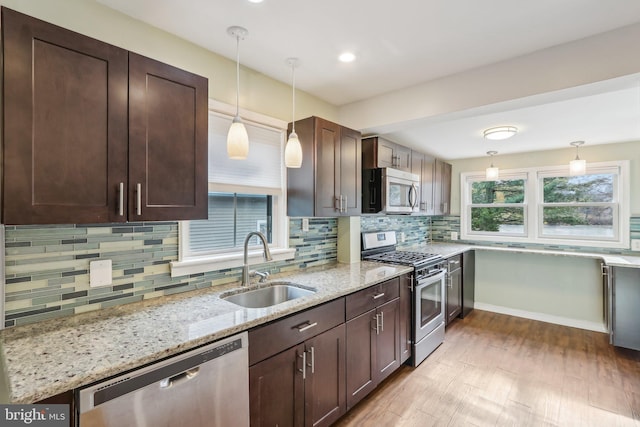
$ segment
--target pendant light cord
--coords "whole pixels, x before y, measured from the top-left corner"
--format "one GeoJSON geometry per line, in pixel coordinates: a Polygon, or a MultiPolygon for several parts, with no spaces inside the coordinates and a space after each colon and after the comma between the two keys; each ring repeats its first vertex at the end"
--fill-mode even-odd
{"type": "Polygon", "coordinates": [[[292,132],[295,133],[295,103],[296,99],[295,90],[296,85],[295,84],[295,63],[292,63],[292,87],[293,91],[292,98],[292,106],[293,104],[292,111],[292,132]]]}
{"type": "Polygon", "coordinates": [[[236,96],[236,117],[239,117],[239,91],[240,81],[239,77],[240,67],[239,62],[240,64],[240,54],[239,49],[240,39],[240,35],[236,36],[237,43],[236,74],[236,89],[237,87],[236,96]]]}

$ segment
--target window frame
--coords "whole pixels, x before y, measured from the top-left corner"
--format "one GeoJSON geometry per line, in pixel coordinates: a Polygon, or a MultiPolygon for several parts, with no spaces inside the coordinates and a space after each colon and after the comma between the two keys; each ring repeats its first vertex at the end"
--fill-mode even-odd
{"type": "MultiPolygon", "coordinates": [[[[245,194],[273,195],[272,214],[272,243],[268,244],[274,261],[288,260],[293,259],[296,250],[289,248],[289,239],[288,218],[286,214],[286,168],[281,154],[281,181],[279,189],[261,188],[238,185],[219,184],[208,182],[208,192],[229,192],[245,194]]],[[[214,251],[204,254],[193,254],[189,252],[189,221],[179,221],[178,242],[178,260],[170,263],[172,277],[175,277],[242,266],[244,256],[242,248],[232,248],[221,251],[214,251]]],[[[288,123],[284,121],[253,112],[240,111],[245,123],[260,127],[264,127],[281,131],[281,153],[283,153],[288,123]]],[[[210,99],[208,113],[229,118],[229,124],[235,114],[235,107],[227,104],[210,99]]],[[[258,264],[264,262],[261,246],[250,246],[248,253],[249,263],[258,264]]]]}
{"type": "MultiPolygon", "coordinates": [[[[524,201],[525,209],[525,234],[522,236],[510,234],[490,232],[471,232],[471,208],[480,206],[471,204],[471,183],[486,180],[484,171],[461,173],[461,193],[460,203],[461,223],[460,232],[462,240],[507,243],[524,243],[605,248],[629,248],[630,242],[629,226],[630,204],[629,160],[592,163],[588,163],[586,174],[615,174],[613,202],[567,203],[562,205],[581,206],[595,206],[600,205],[613,206],[614,222],[614,238],[597,239],[590,236],[551,236],[543,234],[543,208],[550,205],[544,203],[543,194],[543,178],[558,176],[569,176],[569,170],[567,165],[524,168],[504,170],[500,170],[500,180],[515,179],[519,176],[525,175],[525,197],[524,201]]],[[[500,206],[511,205],[515,204],[500,204],[500,206]]],[[[495,204],[487,206],[499,207],[495,204]]],[[[551,204],[552,207],[560,204],[551,204]]]]}

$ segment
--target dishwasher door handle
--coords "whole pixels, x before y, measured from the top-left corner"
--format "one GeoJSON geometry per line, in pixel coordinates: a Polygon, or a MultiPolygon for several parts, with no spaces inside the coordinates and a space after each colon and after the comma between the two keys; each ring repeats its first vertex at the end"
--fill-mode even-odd
{"type": "Polygon", "coordinates": [[[168,378],[162,379],[159,383],[161,389],[166,389],[179,384],[190,380],[194,378],[199,374],[200,368],[196,367],[197,368],[190,369],[186,371],[176,375],[168,378]]]}

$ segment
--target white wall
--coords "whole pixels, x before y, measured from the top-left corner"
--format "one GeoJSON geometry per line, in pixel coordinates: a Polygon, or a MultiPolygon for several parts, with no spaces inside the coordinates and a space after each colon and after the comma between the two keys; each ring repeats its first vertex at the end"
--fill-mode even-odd
{"type": "MultiPolygon", "coordinates": [[[[93,0],[0,0],[1,5],[40,19],[175,66],[209,78],[209,97],[228,104],[235,105],[236,99],[236,71],[235,62],[218,55],[198,46],[106,7],[93,0]]],[[[250,69],[241,67],[241,92],[240,105],[244,109],[270,116],[287,122],[291,122],[291,87],[250,69]]],[[[337,122],[337,108],[303,92],[297,92],[296,101],[296,117],[301,118],[315,115],[337,122]]],[[[230,43],[236,43],[225,34],[220,34],[219,37],[229,38],[230,43]]]]}
{"type": "Polygon", "coordinates": [[[476,255],[476,288],[475,295],[477,308],[484,309],[591,330],[605,331],[603,288],[600,272],[600,261],[595,259],[561,256],[502,252],[477,250],[476,255]]]}

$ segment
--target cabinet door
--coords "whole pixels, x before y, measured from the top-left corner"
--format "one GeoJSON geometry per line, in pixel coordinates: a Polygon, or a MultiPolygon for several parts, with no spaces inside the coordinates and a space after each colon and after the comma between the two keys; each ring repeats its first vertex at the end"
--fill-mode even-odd
{"type": "Polygon", "coordinates": [[[376,138],[376,148],[377,164],[374,166],[379,168],[390,167],[395,167],[396,163],[396,144],[390,141],[385,140],[381,138],[376,138]]]}
{"type": "Polygon", "coordinates": [[[207,100],[208,94],[207,79],[136,54],[129,53],[129,195],[129,220],[154,220],[207,219],[207,214],[208,134],[207,100]]]}
{"type": "Polygon", "coordinates": [[[448,273],[448,281],[446,289],[446,323],[447,325],[457,317],[461,313],[462,305],[462,270],[459,268],[448,273]]]}
{"type": "Polygon", "coordinates": [[[399,351],[400,355],[400,363],[403,363],[410,358],[412,349],[411,344],[411,329],[412,325],[411,316],[411,307],[412,303],[411,294],[412,281],[413,279],[411,275],[406,274],[400,277],[399,316],[399,339],[400,347],[399,351]]]}
{"type": "Polygon", "coordinates": [[[127,217],[118,215],[119,182],[127,182],[127,54],[124,50],[7,9],[2,9],[2,34],[4,54],[3,110],[4,134],[4,159],[3,224],[88,223],[124,221],[127,217]]]}
{"type": "Polygon", "coordinates": [[[434,197],[434,213],[437,215],[448,215],[450,211],[451,175],[452,172],[451,165],[440,160],[435,159],[434,183],[433,187],[434,197]]]}
{"type": "Polygon", "coordinates": [[[329,426],[339,419],[346,411],[345,366],[346,361],[345,356],[345,325],[343,324],[305,342],[305,346],[307,365],[305,388],[305,426],[329,426]]]}
{"type": "Polygon", "coordinates": [[[359,132],[343,127],[341,129],[339,154],[340,168],[340,190],[338,195],[343,197],[344,210],[341,214],[348,215],[361,215],[361,187],[362,189],[361,181],[362,177],[361,164],[362,160],[361,151],[361,137],[359,132]]]}
{"type": "Polygon", "coordinates": [[[346,365],[347,409],[351,408],[376,387],[377,383],[375,378],[376,366],[376,336],[375,332],[376,318],[376,309],[367,312],[351,320],[346,323],[346,338],[347,342],[346,351],[346,365]]]}
{"type": "Polygon", "coordinates": [[[302,426],[304,421],[304,382],[302,373],[304,345],[299,345],[282,352],[250,367],[249,371],[250,409],[250,425],[254,427],[259,426],[270,427],[274,426],[287,427],[293,427],[302,426]]]}
{"type": "Polygon", "coordinates": [[[377,319],[379,325],[377,331],[373,331],[376,335],[376,383],[378,383],[388,376],[400,366],[400,332],[399,315],[400,309],[399,302],[399,298],[380,306],[376,311],[377,319]]]}
{"type": "Polygon", "coordinates": [[[316,204],[316,216],[334,216],[339,213],[337,209],[339,201],[337,199],[340,194],[340,168],[341,164],[340,135],[340,126],[334,123],[318,118],[315,131],[317,163],[315,190],[316,204]]]}
{"type": "Polygon", "coordinates": [[[396,145],[395,154],[395,168],[408,172],[412,171],[411,170],[411,156],[412,156],[410,148],[405,147],[400,145],[396,145]]]}
{"type": "Polygon", "coordinates": [[[419,206],[420,212],[430,215],[434,215],[434,205],[433,194],[435,158],[422,153],[411,151],[411,172],[420,176],[420,201],[419,206]]]}

